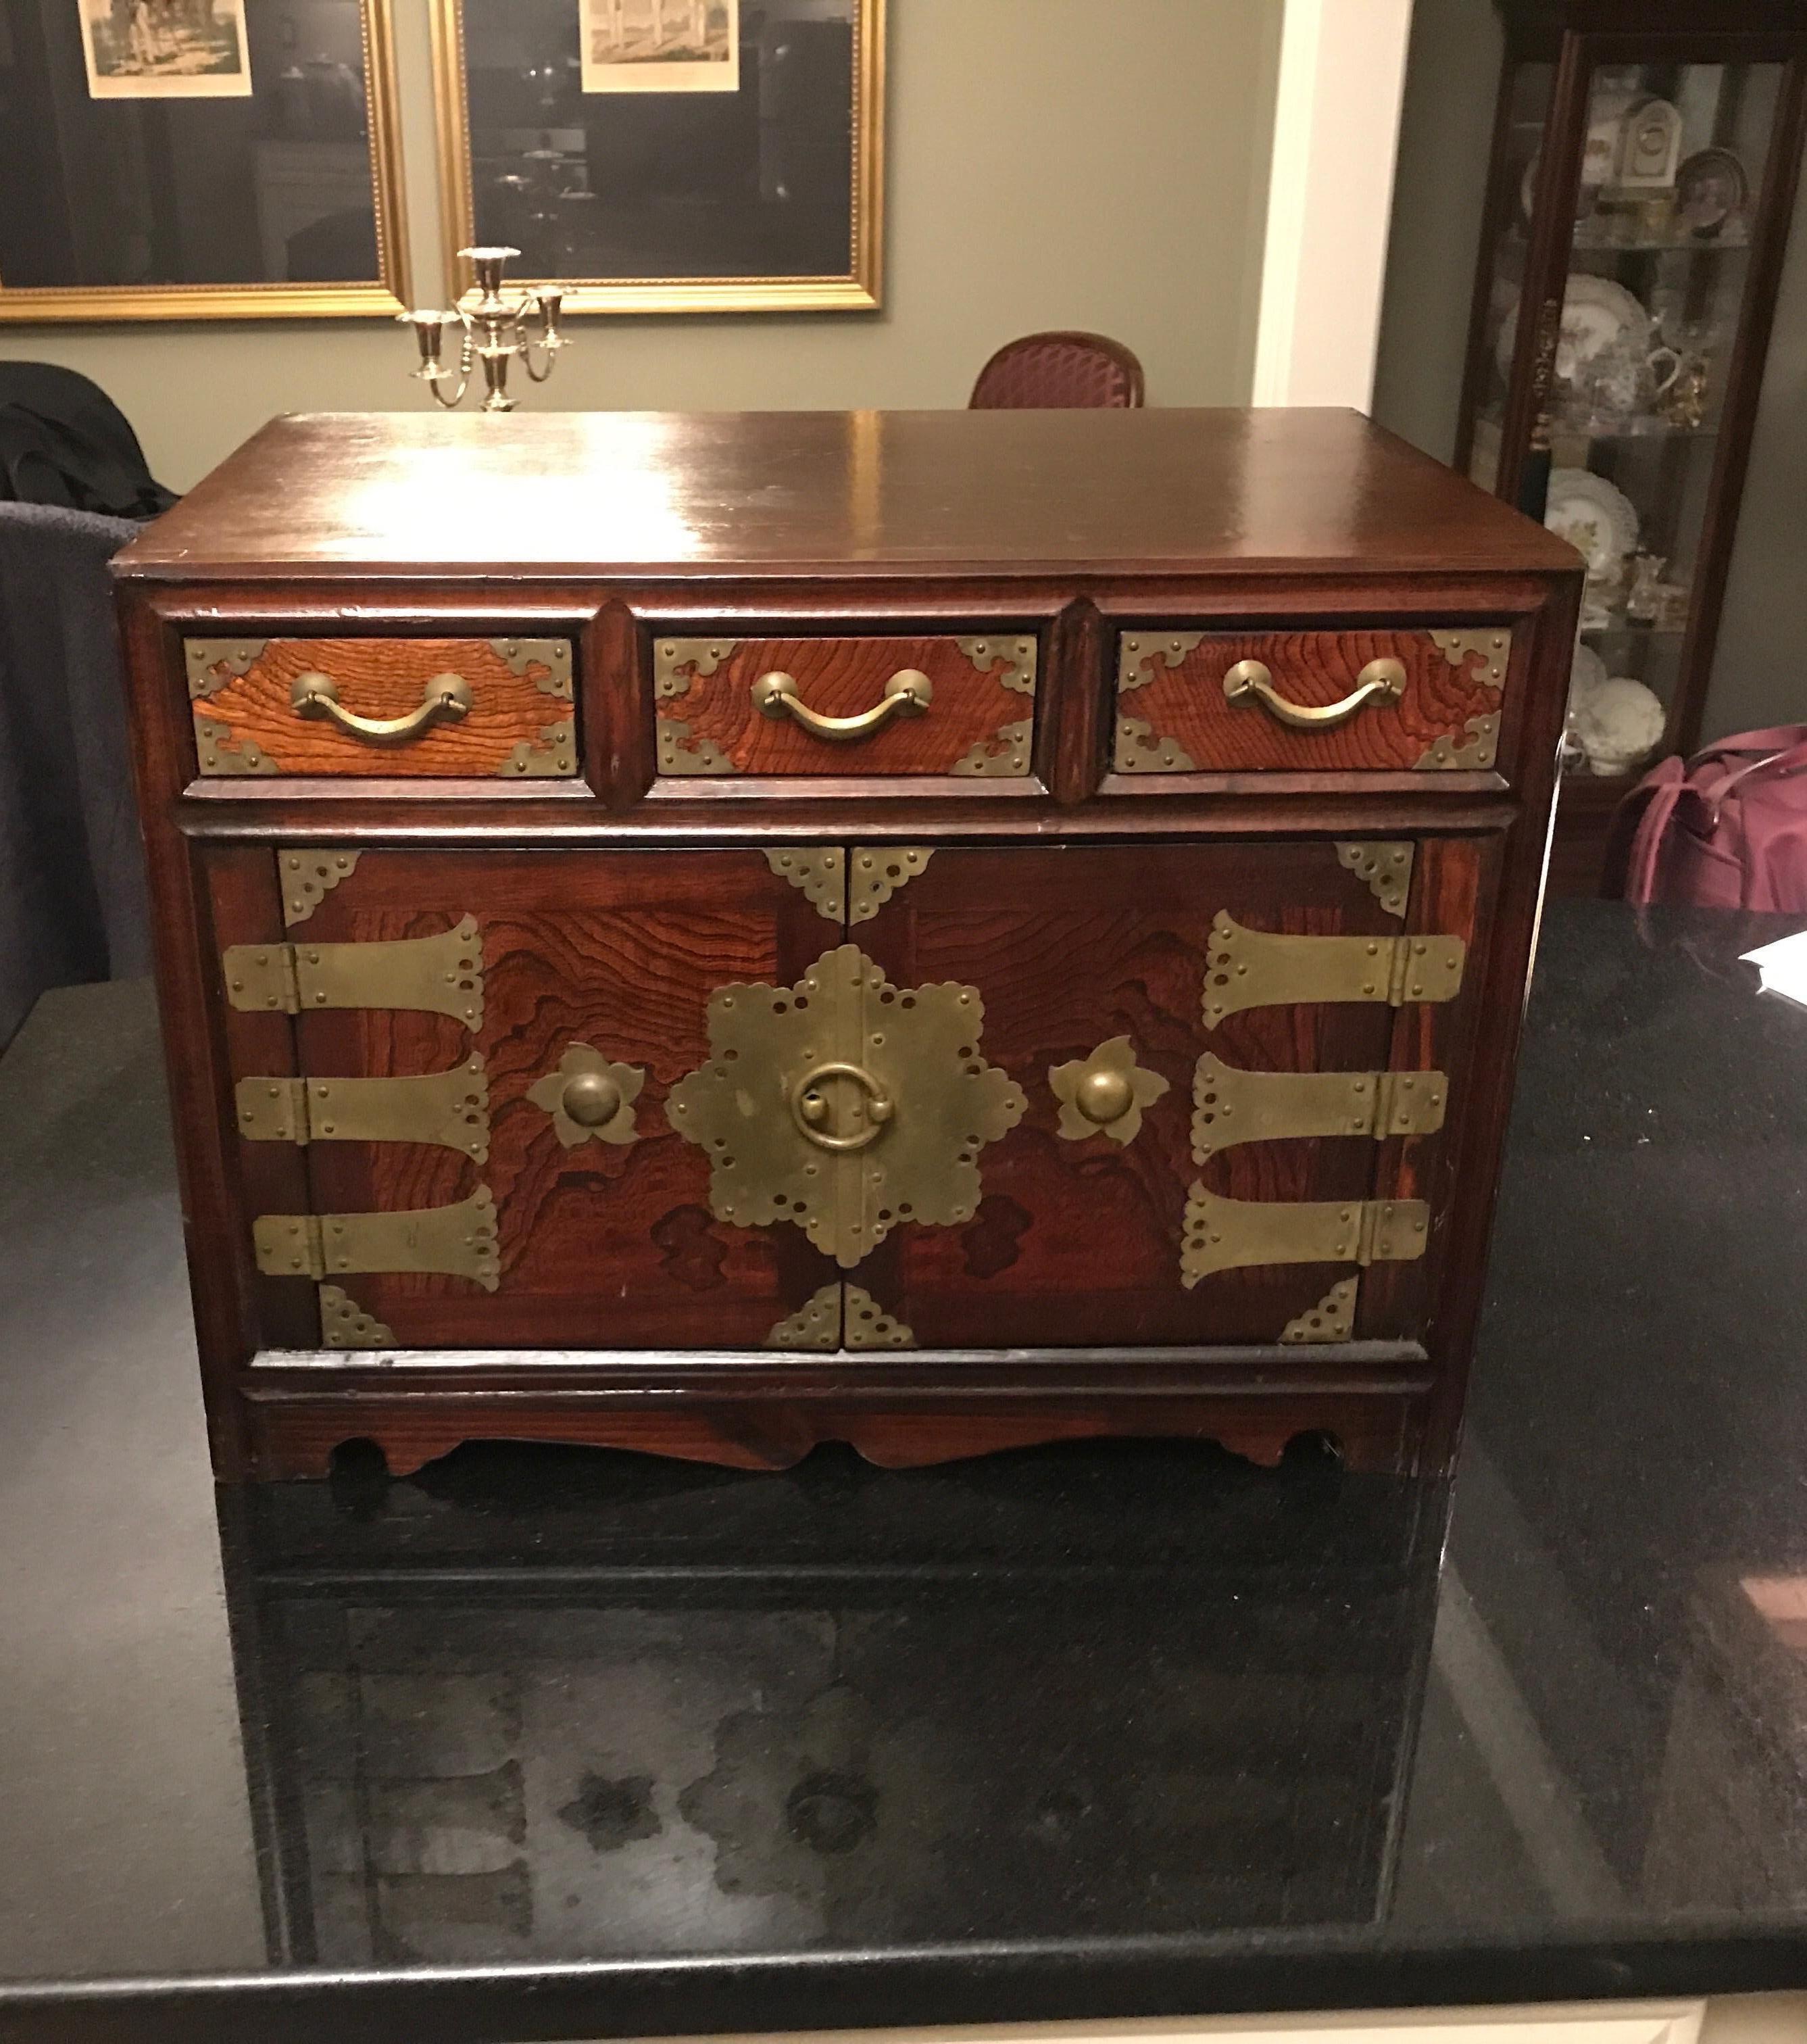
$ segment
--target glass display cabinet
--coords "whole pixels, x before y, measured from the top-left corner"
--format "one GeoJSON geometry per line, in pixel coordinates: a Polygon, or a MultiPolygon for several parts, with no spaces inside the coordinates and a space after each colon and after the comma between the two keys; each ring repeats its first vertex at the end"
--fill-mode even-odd
{"type": "Polygon", "coordinates": [[[1507,30],[1462,403],[1456,465],[1575,544],[1589,563],[1551,878],[1560,892],[1592,893],[1601,886],[1611,813],[1625,790],[1656,759],[1695,747],[1801,152],[1807,11],[1790,0],[1496,0],[1507,30]]]}

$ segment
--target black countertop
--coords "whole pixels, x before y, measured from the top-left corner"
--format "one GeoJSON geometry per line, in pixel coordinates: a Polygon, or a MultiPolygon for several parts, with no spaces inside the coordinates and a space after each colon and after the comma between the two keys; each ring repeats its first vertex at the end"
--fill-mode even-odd
{"type": "Polygon", "coordinates": [[[1271,1473],[1199,1443],[1064,1446],[899,1474],[824,1449],[787,1474],[750,1474],[587,1450],[473,1445],[400,1483],[347,1461],[335,1482],[214,1495],[207,1472],[151,1001],[129,984],[49,996],[0,1065],[0,2038],[545,2038],[1665,1994],[1807,1984],[1807,1014],[1763,996],[1737,953],[1795,924],[1561,903],[1547,921],[1468,1427],[1453,1492],[1298,1455],[1271,1473]]]}

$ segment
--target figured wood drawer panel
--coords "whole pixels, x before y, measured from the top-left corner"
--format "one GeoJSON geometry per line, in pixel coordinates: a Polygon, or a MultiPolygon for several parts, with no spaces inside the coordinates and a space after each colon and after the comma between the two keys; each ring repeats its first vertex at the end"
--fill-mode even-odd
{"type": "Polygon", "coordinates": [[[577,772],[570,642],[542,639],[309,638],[187,640],[185,656],[202,776],[278,774],[366,777],[571,778],[577,772]],[[297,688],[309,676],[324,677],[340,713],[358,725],[411,721],[416,728],[385,735],[347,728],[318,700],[297,704],[297,688]],[[462,713],[420,715],[435,684],[451,675],[463,684],[462,713]]]}
{"type": "Polygon", "coordinates": [[[1023,778],[1030,773],[1038,656],[1034,636],[1008,632],[958,637],[814,637],[789,640],[664,637],[654,644],[658,770],[662,777],[725,775],[1023,778]],[[926,702],[918,713],[887,709],[888,686],[911,673],[927,678],[926,702]],[[762,677],[788,676],[796,709],[777,705],[769,714],[758,706],[762,677]],[[871,720],[869,728],[827,734],[810,726],[818,718],[871,720]]]}
{"type": "Polygon", "coordinates": [[[1150,629],[1124,634],[1119,643],[1114,767],[1119,774],[1279,770],[1324,772],[1483,770],[1493,767],[1512,644],[1506,626],[1452,629],[1226,633],[1150,629]],[[1244,686],[1232,699],[1226,683],[1245,662],[1266,670],[1266,688],[1244,686]],[[1351,705],[1340,720],[1314,728],[1287,722],[1290,710],[1320,711],[1351,705]],[[1375,663],[1397,663],[1389,678],[1398,693],[1372,685],[1389,671],[1375,663]]]}

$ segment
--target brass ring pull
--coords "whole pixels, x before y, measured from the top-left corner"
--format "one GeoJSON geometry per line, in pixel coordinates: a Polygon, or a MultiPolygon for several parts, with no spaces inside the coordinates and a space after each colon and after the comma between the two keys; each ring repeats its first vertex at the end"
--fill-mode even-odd
{"type": "Polygon", "coordinates": [[[850,717],[830,717],[813,710],[800,699],[794,677],[777,670],[761,675],[752,685],[751,695],[755,706],[765,717],[777,719],[788,716],[814,736],[834,742],[855,740],[877,732],[894,718],[926,715],[933,690],[930,678],[920,670],[906,669],[896,673],[886,682],[881,701],[869,709],[850,717]]]}
{"type": "Polygon", "coordinates": [[[875,1140],[893,1116],[896,1105],[881,1082],[865,1068],[850,1062],[832,1061],[813,1067],[794,1082],[790,1090],[790,1108],[797,1128],[808,1140],[822,1149],[840,1152],[861,1150],[875,1140]],[[834,1135],[828,1128],[830,1103],[820,1088],[823,1080],[838,1077],[853,1080],[866,1094],[865,1125],[850,1135],[834,1135]]]}
{"type": "Polygon", "coordinates": [[[348,735],[370,743],[405,741],[424,733],[437,721],[460,721],[473,707],[474,696],[469,682],[450,671],[434,677],[427,684],[421,705],[401,717],[390,719],[364,718],[345,709],[338,700],[336,685],[326,674],[310,672],[297,676],[291,686],[291,705],[297,717],[328,719],[348,735]]]}
{"type": "Polygon", "coordinates": [[[1237,662],[1225,674],[1223,685],[1226,700],[1233,704],[1254,700],[1277,721],[1291,728],[1319,732],[1333,728],[1351,720],[1371,701],[1395,701],[1402,695],[1407,674],[1402,662],[1393,658],[1379,658],[1370,662],[1359,671],[1356,687],[1340,701],[1318,707],[1295,703],[1273,688],[1272,672],[1262,662],[1249,659],[1237,662]]]}

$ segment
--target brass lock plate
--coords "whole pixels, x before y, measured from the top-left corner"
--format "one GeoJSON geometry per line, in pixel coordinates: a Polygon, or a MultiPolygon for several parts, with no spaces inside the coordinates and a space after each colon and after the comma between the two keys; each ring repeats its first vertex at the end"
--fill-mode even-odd
{"type": "Polygon", "coordinates": [[[221,955],[227,993],[231,1006],[244,1011],[303,1013],[326,1009],[397,1009],[445,1013],[476,1032],[484,1014],[481,930],[475,919],[466,915],[454,928],[432,936],[366,943],[251,944],[228,947],[221,955]]]}
{"type": "Polygon", "coordinates": [[[1283,1139],[1345,1135],[1384,1137],[1433,1133],[1442,1127],[1448,1088],[1441,1072],[1291,1073],[1256,1071],[1232,1066],[1208,1051],[1198,1060],[1194,1084],[1193,1157],[1201,1166],[1218,1153],[1241,1143],[1283,1139]]]}
{"type": "Polygon", "coordinates": [[[979,1151],[1015,1125],[1027,1105],[1021,1089],[980,1053],[984,1006],[975,989],[950,983],[899,989],[856,945],[827,952],[795,986],[737,985],[718,989],[708,1005],[712,1059],[673,1088],[666,1108],[674,1128],[711,1155],[711,1211],[719,1219],[746,1228],[792,1221],[844,1268],[852,1268],[900,1221],[948,1225],[969,1219],[980,1201],[979,1151]]]}
{"type": "Polygon", "coordinates": [[[1212,1029],[1230,1014],[1260,1007],[1340,1002],[1385,1002],[1394,1005],[1450,1001],[1460,992],[1466,947],[1462,939],[1449,936],[1323,936],[1255,931],[1243,927],[1226,912],[1214,918],[1203,1004],[1203,1026],[1212,1029]]]}

